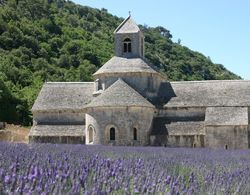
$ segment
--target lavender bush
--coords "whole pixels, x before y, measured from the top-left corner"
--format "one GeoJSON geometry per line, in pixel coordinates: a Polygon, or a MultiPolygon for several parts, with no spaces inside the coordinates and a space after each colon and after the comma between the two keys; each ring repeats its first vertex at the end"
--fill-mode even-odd
{"type": "Polygon", "coordinates": [[[250,194],[250,150],[234,150],[234,151],[202,149],[169,148],[151,147],[116,147],[72,145],[35,144],[35,145],[0,143],[0,194],[218,194],[250,194]]]}

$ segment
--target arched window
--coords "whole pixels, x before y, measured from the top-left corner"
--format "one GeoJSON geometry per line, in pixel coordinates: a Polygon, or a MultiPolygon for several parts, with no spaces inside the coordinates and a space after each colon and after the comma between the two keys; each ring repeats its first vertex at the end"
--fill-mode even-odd
{"type": "Polygon", "coordinates": [[[125,38],[127,39],[124,39],[123,44],[123,52],[125,53],[129,53],[132,51],[131,40],[129,38],[125,38]]]}
{"type": "Polygon", "coordinates": [[[133,139],[136,140],[137,140],[137,128],[133,128],[133,139]]]}
{"type": "Polygon", "coordinates": [[[110,140],[115,140],[115,129],[116,128],[112,127],[110,129],[110,140]]]}
{"type": "Polygon", "coordinates": [[[91,126],[89,126],[88,131],[89,143],[92,143],[93,142],[94,132],[94,128],[91,126]]]}
{"type": "Polygon", "coordinates": [[[228,150],[228,145],[226,145],[224,146],[225,150],[228,150]]]}

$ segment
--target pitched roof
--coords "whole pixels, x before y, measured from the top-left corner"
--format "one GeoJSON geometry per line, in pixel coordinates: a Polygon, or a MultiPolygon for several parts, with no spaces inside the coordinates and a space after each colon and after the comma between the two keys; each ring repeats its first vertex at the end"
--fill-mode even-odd
{"type": "Polygon", "coordinates": [[[115,73],[142,73],[140,72],[157,74],[162,75],[158,72],[150,65],[144,60],[140,58],[126,58],[114,56],[107,62],[96,72],[95,71],[94,75],[104,74],[115,73]]]}
{"type": "Polygon", "coordinates": [[[118,79],[117,81],[104,91],[103,90],[102,94],[93,99],[90,104],[89,104],[85,107],[113,107],[134,106],[138,106],[154,108],[154,106],[126,83],[121,79],[118,79]]]}
{"type": "Polygon", "coordinates": [[[250,81],[238,80],[218,80],[220,81],[214,80],[216,81],[196,81],[174,82],[170,82],[171,89],[168,95],[170,96],[170,100],[166,103],[164,107],[199,107],[222,106],[250,106],[250,81]]]}
{"type": "Polygon", "coordinates": [[[30,131],[29,136],[85,136],[85,126],[83,125],[35,125],[37,126],[33,126],[30,131]]]}
{"type": "Polygon", "coordinates": [[[206,114],[205,121],[206,125],[248,125],[248,108],[246,107],[210,107],[206,109],[206,114]]]}
{"type": "Polygon", "coordinates": [[[115,33],[136,33],[140,31],[140,30],[136,23],[132,20],[131,16],[128,16],[116,29],[114,32],[115,33]]]}
{"type": "Polygon", "coordinates": [[[44,84],[32,108],[32,111],[47,111],[70,110],[78,110],[84,108],[84,104],[85,105],[91,101],[93,97],[92,95],[94,88],[94,83],[92,82],[49,82],[44,84]]]}
{"type": "Polygon", "coordinates": [[[171,135],[203,135],[205,134],[204,127],[204,122],[202,121],[200,122],[174,122],[165,125],[168,131],[168,134],[171,135]]]}

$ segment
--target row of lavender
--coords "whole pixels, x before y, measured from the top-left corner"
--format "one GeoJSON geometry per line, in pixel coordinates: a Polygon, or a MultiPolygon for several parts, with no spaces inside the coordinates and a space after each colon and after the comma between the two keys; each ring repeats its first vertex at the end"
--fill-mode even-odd
{"type": "Polygon", "coordinates": [[[120,194],[153,194],[157,193],[164,194],[238,194],[246,194],[250,193],[250,150],[244,150],[230,151],[220,150],[198,149],[170,148],[148,147],[115,147],[72,145],[63,145],[41,144],[31,145],[3,143],[0,142],[0,194],[18,194],[22,193],[41,194],[120,194]]]}

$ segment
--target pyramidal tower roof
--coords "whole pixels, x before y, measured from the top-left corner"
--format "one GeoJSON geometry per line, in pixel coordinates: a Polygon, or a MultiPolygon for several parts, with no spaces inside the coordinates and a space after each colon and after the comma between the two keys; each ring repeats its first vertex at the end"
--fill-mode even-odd
{"type": "Polygon", "coordinates": [[[154,108],[154,106],[126,83],[121,79],[119,78],[116,82],[104,91],[103,90],[102,94],[93,99],[87,106],[86,104],[86,108],[95,107],[120,107],[133,106],[138,107],[136,106],[145,107],[154,108]]]}
{"type": "Polygon", "coordinates": [[[155,70],[144,60],[140,58],[125,58],[114,56],[107,62],[97,71],[94,74],[94,76],[102,74],[121,73],[128,73],[126,72],[133,73],[145,73],[160,74],[155,70]]]}
{"type": "Polygon", "coordinates": [[[99,78],[99,76],[110,76],[114,75],[117,77],[122,77],[122,75],[129,73],[133,73],[133,75],[138,74],[152,74],[157,75],[166,80],[166,76],[160,73],[158,69],[147,61],[144,57],[144,37],[142,32],[135,22],[132,19],[130,15],[117,27],[118,28],[114,31],[115,35],[115,55],[93,74],[94,78],[99,78]],[[124,37],[129,39],[130,43],[124,43],[124,37]],[[130,47],[130,51],[128,51],[129,45],[130,47]],[[124,45],[126,49],[127,48],[125,52],[124,45]]]}
{"type": "Polygon", "coordinates": [[[131,15],[129,15],[116,29],[114,32],[115,33],[136,33],[140,31],[140,30],[136,23],[132,20],[131,15]]]}

